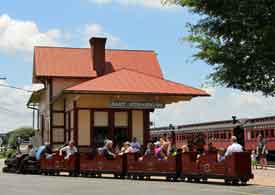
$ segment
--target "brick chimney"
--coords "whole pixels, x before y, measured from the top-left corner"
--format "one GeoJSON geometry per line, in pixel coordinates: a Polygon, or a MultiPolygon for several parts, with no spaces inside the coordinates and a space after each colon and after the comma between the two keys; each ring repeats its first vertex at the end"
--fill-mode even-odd
{"type": "Polygon", "coordinates": [[[104,74],[105,66],[105,49],[107,38],[92,37],[89,41],[90,43],[91,51],[91,55],[93,63],[93,67],[95,71],[96,71],[98,76],[100,76],[104,74]]]}

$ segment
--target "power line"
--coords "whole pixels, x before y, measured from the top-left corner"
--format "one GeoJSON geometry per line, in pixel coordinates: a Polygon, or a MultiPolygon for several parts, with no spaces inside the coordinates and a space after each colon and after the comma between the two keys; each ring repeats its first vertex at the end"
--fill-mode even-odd
{"type": "Polygon", "coordinates": [[[24,91],[30,93],[34,92],[31,90],[29,90],[22,88],[10,85],[2,84],[0,84],[0,87],[4,87],[18,90],[24,91]]]}

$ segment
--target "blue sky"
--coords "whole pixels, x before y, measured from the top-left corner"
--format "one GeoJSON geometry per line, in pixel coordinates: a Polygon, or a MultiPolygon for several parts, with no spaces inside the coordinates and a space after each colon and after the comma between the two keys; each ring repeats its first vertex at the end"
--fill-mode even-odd
{"type": "MultiPolygon", "coordinates": [[[[189,22],[195,22],[198,18],[184,8],[162,7],[159,0],[50,0],[44,1],[30,0],[26,1],[18,0],[1,1],[0,14],[0,77],[5,75],[8,79],[5,83],[31,89],[32,63],[32,49],[34,45],[45,45],[77,47],[84,47],[88,45],[88,39],[93,35],[107,36],[109,41],[108,48],[114,48],[156,50],[164,73],[168,79],[194,86],[199,87],[206,82],[206,78],[212,68],[201,61],[193,61],[192,56],[196,50],[191,44],[180,40],[189,33],[185,25],[189,22]]],[[[242,93],[236,90],[208,87],[207,90],[213,93],[213,97],[196,100],[191,103],[174,104],[152,116],[152,120],[158,125],[187,123],[219,119],[228,119],[233,114],[237,114],[242,117],[262,116],[273,114],[275,110],[271,108],[270,104],[274,105],[274,100],[270,98],[266,99],[259,94],[242,93]],[[250,108],[260,108],[256,110],[250,108]]],[[[20,125],[30,125],[31,114],[25,108],[25,103],[29,95],[22,92],[18,92],[0,87],[0,102],[10,111],[0,112],[0,132],[20,125]]]]}
{"type": "MultiPolygon", "coordinates": [[[[61,39],[67,39],[62,37],[57,41],[66,46],[81,47],[89,41],[84,39],[81,32],[85,27],[85,25],[98,24],[103,28],[105,32],[119,38],[122,44],[114,45],[108,45],[120,48],[120,46],[130,49],[154,49],[159,55],[159,59],[163,68],[165,75],[169,78],[194,85],[200,85],[210,68],[202,63],[192,63],[191,57],[194,52],[189,43],[185,43],[180,39],[188,33],[185,24],[194,20],[194,17],[188,13],[186,9],[175,9],[153,8],[141,6],[128,6],[117,4],[101,4],[91,3],[87,0],[51,1],[43,1],[44,3],[32,0],[28,1],[19,1],[11,0],[1,4],[0,10],[2,14],[6,14],[14,20],[29,21],[34,21],[41,32],[45,32],[51,29],[59,29],[61,32],[61,36],[69,36],[66,41],[61,39]]],[[[1,53],[1,58],[0,63],[4,68],[0,71],[8,75],[10,82],[17,85],[30,84],[32,63],[25,59],[22,63],[22,56],[17,58],[1,53]],[[15,66],[21,74],[14,74],[15,66]]]]}

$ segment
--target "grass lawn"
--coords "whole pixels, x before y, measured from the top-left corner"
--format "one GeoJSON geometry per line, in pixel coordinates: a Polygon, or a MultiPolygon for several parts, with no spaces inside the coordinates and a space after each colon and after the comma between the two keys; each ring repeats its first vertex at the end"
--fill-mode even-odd
{"type": "Polygon", "coordinates": [[[1,152],[0,154],[0,160],[3,159],[7,158],[5,157],[4,156],[1,152]]]}
{"type": "Polygon", "coordinates": [[[0,152],[0,159],[5,159],[9,156],[13,156],[14,155],[16,151],[11,149],[9,149],[5,152],[0,152]]]}

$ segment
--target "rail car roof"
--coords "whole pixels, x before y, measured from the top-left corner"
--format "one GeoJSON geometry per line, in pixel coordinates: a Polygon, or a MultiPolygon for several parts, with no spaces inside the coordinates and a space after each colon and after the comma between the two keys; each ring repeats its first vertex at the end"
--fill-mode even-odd
{"type": "MultiPolygon", "coordinates": [[[[245,128],[251,128],[255,127],[259,128],[275,128],[275,116],[269,116],[267,117],[251,118],[247,118],[239,119],[237,123],[235,124],[232,123],[232,120],[216,121],[201,123],[194,124],[182,125],[176,126],[174,130],[172,131],[179,132],[194,132],[209,131],[228,130],[240,125],[244,127],[245,128]]],[[[169,132],[173,130],[168,126],[164,127],[160,127],[151,129],[152,132],[156,133],[160,133],[169,132]]]]}

